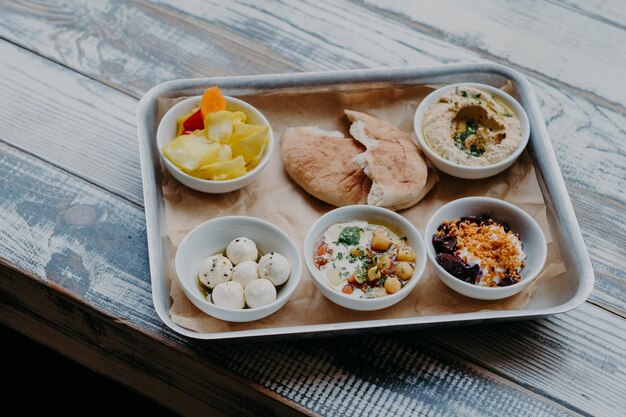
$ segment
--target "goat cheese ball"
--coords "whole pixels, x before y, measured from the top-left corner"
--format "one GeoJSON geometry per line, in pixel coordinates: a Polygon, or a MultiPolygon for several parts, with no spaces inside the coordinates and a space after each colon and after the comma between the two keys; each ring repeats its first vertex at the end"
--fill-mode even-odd
{"type": "Polygon", "coordinates": [[[229,259],[220,254],[216,254],[205,259],[200,263],[198,271],[198,277],[203,284],[212,289],[216,287],[217,285],[231,280],[233,269],[233,265],[229,259]]]}
{"type": "Polygon", "coordinates": [[[243,309],[245,305],[244,288],[237,282],[230,281],[228,282],[223,282],[216,285],[211,294],[213,303],[218,306],[226,308],[237,309],[243,309]]]}
{"type": "Polygon", "coordinates": [[[255,280],[259,279],[258,270],[258,264],[254,261],[248,260],[240,263],[234,268],[232,277],[232,281],[240,283],[245,290],[248,284],[255,280]]]}
{"type": "Polygon", "coordinates": [[[268,279],[258,279],[249,283],[244,290],[246,304],[251,308],[260,307],[268,304],[276,300],[277,294],[275,286],[268,279]]]}
{"type": "Polygon", "coordinates": [[[261,258],[258,265],[259,278],[268,280],[276,286],[284,284],[289,278],[291,267],[289,261],[282,255],[276,252],[270,252],[261,258]]]}
{"type": "Polygon", "coordinates": [[[228,245],[226,250],[226,254],[233,264],[237,265],[245,261],[256,261],[258,257],[258,250],[256,246],[255,242],[245,237],[240,237],[231,241],[228,245]]]}

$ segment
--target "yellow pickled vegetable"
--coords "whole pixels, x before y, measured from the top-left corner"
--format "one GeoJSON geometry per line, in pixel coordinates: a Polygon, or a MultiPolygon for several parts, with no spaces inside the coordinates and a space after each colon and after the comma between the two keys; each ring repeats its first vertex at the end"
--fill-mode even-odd
{"type": "Polygon", "coordinates": [[[220,149],[220,144],[208,141],[204,135],[204,131],[196,131],[191,134],[185,135],[181,135],[163,147],[163,153],[175,166],[188,173],[195,170],[204,165],[211,163],[220,149]]]}
{"type": "Polygon", "coordinates": [[[245,162],[243,157],[239,156],[231,160],[216,162],[204,166],[194,173],[193,175],[198,178],[217,181],[237,178],[246,174],[245,162]]]}
{"type": "Polygon", "coordinates": [[[208,114],[204,120],[207,137],[211,140],[217,141],[221,143],[225,143],[229,140],[233,133],[233,112],[227,111],[221,111],[208,114]]]}
{"type": "Polygon", "coordinates": [[[267,142],[267,138],[269,129],[267,126],[255,126],[240,124],[235,126],[234,132],[230,142],[232,147],[233,155],[237,156],[242,155],[247,164],[251,162],[262,153],[267,142]]]}
{"type": "Polygon", "coordinates": [[[228,144],[224,144],[219,147],[219,148],[215,156],[215,158],[212,162],[220,162],[229,161],[233,159],[233,153],[231,148],[228,144]]]}
{"type": "Polygon", "coordinates": [[[234,125],[233,133],[229,140],[229,143],[233,143],[242,140],[259,133],[265,126],[252,125],[243,123],[234,125]]]}
{"type": "Polygon", "coordinates": [[[247,118],[246,114],[240,111],[234,111],[236,112],[232,112],[233,124],[234,125],[246,123],[247,119],[247,118]]]}
{"type": "Polygon", "coordinates": [[[182,133],[184,129],[183,124],[185,121],[187,119],[194,113],[199,109],[195,108],[192,111],[185,115],[177,119],[177,132],[176,137],[180,136],[182,133]]]}

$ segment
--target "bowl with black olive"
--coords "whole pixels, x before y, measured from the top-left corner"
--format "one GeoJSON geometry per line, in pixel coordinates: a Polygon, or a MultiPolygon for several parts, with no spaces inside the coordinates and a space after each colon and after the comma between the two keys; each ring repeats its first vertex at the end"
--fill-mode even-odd
{"type": "Polygon", "coordinates": [[[474,299],[491,300],[507,298],[520,292],[535,280],[543,269],[547,256],[547,243],[541,228],[531,216],[519,207],[499,199],[484,197],[467,197],[450,202],[438,209],[430,218],[425,230],[427,252],[429,260],[440,280],[454,291],[474,299]]]}

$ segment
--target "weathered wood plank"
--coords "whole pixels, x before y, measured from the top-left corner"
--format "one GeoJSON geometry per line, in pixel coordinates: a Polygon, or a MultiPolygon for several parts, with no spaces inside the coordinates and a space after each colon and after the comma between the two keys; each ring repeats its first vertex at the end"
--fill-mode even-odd
{"type": "Polygon", "coordinates": [[[600,22],[612,25],[626,31],[626,9],[620,0],[588,0],[584,1],[568,0],[549,0],[553,3],[562,7],[569,9],[600,22]]]}
{"type": "Polygon", "coordinates": [[[3,323],[92,369],[134,389],[141,389],[142,393],[184,415],[237,416],[300,416],[309,414],[307,410],[286,401],[278,401],[277,396],[265,394],[263,388],[224,369],[215,362],[199,361],[189,351],[183,352],[173,343],[156,343],[150,336],[127,325],[120,325],[119,318],[105,314],[84,303],[70,292],[53,291],[43,283],[23,275],[0,264],[0,313],[3,323]]]}
{"type": "MultiPolygon", "coordinates": [[[[304,2],[284,4],[274,8],[274,2],[236,3],[201,2],[165,2],[162,20],[174,16],[180,20],[197,19],[197,24],[222,33],[233,32],[233,36],[243,37],[272,52],[265,60],[276,71],[281,71],[280,63],[289,60],[299,67],[314,70],[405,64],[419,65],[463,61],[477,61],[481,56],[430,37],[392,20],[361,9],[348,2],[335,2],[331,5],[320,4],[308,5],[304,2]]],[[[619,149],[619,143],[612,143],[624,133],[623,126],[626,120],[622,115],[596,106],[569,93],[564,93],[541,82],[534,81],[539,91],[547,121],[560,120],[562,129],[552,133],[567,178],[581,183],[584,188],[598,190],[615,199],[621,196],[622,187],[605,187],[601,182],[608,176],[608,182],[615,180],[622,186],[625,178],[621,162],[625,158],[622,152],[605,152],[588,162],[596,173],[604,166],[611,169],[602,175],[584,175],[580,167],[581,148],[591,143],[609,141],[607,148],[619,149]],[[580,146],[575,152],[566,153],[572,142],[580,146]],[[592,141],[585,139],[589,134],[593,134],[592,141]],[[551,100],[543,99],[547,94],[551,100]]],[[[129,77],[119,81],[132,86],[138,97],[145,91],[139,83],[147,79],[154,83],[180,76],[185,63],[181,62],[175,71],[148,74],[145,78],[129,77]]],[[[116,75],[103,63],[96,65],[86,62],[72,67],[96,78],[109,80],[116,75]]],[[[28,32],[29,25],[23,25],[21,36],[35,38],[30,42],[50,40],[42,34],[64,30],[62,25],[33,33],[28,32]]],[[[48,44],[47,49],[38,51],[57,61],[70,51],[60,54],[57,49],[72,47],[72,43],[61,45],[48,44]]],[[[120,59],[131,60],[140,55],[137,46],[130,45],[120,53],[120,59]]],[[[134,62],[134,66],[149,67],[150,61],[134,62]]],[[[20,19],[14,16],[14,20],[4,22],[7,26],[20,19]]],[[[156,26],[168,26],[167,19],[156,26]]],[[[114,9],[122,5],[112,5],[104,9],[114,9]]],[[[19,41],[16,35],[11,35],[11,41],[19,41]]],[[[40,13],[44,16],[48,11],[44,8],[40,13]]],[[[238,52],[234,49],[231,53],[234,57],[238,52]]],[[[86,24],[76,20],[75,25],[86,24]]],[[[139,2],[132,7],[141,8],[139,2]]]]}
{"type": "MultiPolygon", "coordinates": [[[[170,2],[158,13],[155,6],[138,3],[128,6],[116,3],[102,10],[122,10],[124,15],[149,14],[155,19],[164,19],[156,26],[167,27],[169,19],[193,20],[196,25],[263,45],[262,51],[271,51],[266,63],[280,72],[282,63],[287,60],[295,62],[294,66],[315,70],[371,66],[412,64],[418,65],[458,61],[477,61],[478,55],[440,40],[433,39],[389,18],[382,17],[346,2],[327,4],[287,3],[275,8],[268,2],[222,4],[170,2]],[[247,18],[244,23],[240,17],[245,14],[247,18]],[[138,11],[148,6],[149,11],[138,11]]],[[[625,207],[626,171],[626,153],[621,145],[626,119],[624,115],[597,105],[566,91],[561,91],[541,81],[533,80],[556,152],[579,219],[590,219],[580,224],[591,253],[600,255],[593,258],[594,265],[603,274],[598,276],[602,293],[592,298],[601,304],[609,301],[612,311],[626,312],[626,283],[620,271],[626,270],[625,246],[618,243],[626,233],[626,227],[620,219],[625,207]],[[597,212],[604,212],[609,225],[603,231],[597,227],[597,212]],[[615,238],[604,239],[608,232],[615,238]]],[[[131,153],[126,152],[131,132],[124,129],[121,142],[112,141],[111,155],[117,164],[98,166],[91,163],[97,152],[87,144],[78,148],[74,136],[66,144],[62,135],[55,134],[54,141],[63,141],[59,147],[63,152],[50,151],[47,141],[24,141],[21,135],[2,138],[10,143],[36,155],[52,155],[44,158],[107,189],[116,191],[136,202],[140,201],[140,184],[134,140],[131,153]],[[119,161],[125,161],[121,168],[119,161]]],[[[46,40],[59,38],[54,33],[65,32],[64,26],[49,20],[44,20],[45,30],[34,30],[43,22],[35,20],[52,12],[51,5],[39,7],[32,17],[18,6],[8,7],[9,13],[15,20],[5,19],[5,24],[25,23],[16,32],[38,45],[40,52],[62,62],[65,55],[88,54],[92,60],[72,61],[78,70],[99,79],[116,79],[132,91],[141,92],[144,84],[180,76],[178,72],[158,72],[141,74],[147,78],[138,80],[134,77],[116,78],[116,73],[103,62],[95,65],[96,52],[63,50],[77,48],[78,43],[55,44],[46,40]]],[[[38,57],[20,57],[28,67],[43,71],[53,79],[63,80],[58,67],[38,57]]],[[[120,59],[131,65],[149,67],[151,63],[137,51],[138,44],[130,44],[128,49],[118,51],[120,59]]],[[[113,100],[98,85],[75,74],[69,85],[87,86],[88,91],[97,91],[108,100],[113,100]]],[[[36,107],[27,105],[18,111],[36,119],[36,107]]],[[[131,30],[123,27],[136,21],[126,18],[119,31],[111,34],[114,38],[131,30]]],[[[29,82],[28,77],[17,77],[17,83],[29,82]]],[[[236,48],[230,58],[245,61],[245,57],[235,58],[236,48]]],[[[73,23],[78,27],[86,23],[78,20],[73,23]]],[[[60,9],[71,7],[58,4],[60,9]]]]}
{"type": "MultiPolygon", "coordinates": [[[[425,65],[464,61],[476,62],[484,56],[447,42],[430,37],[394,20],[364,10],[347,1],[336,1],[331,3],[282,2],[279,7],[272,0],[251,2],[241,1],[220,5],[219,1],[197,3],[191,1],[179,0],[160,3],[169,11],[183,13],[202,18],[210,25],[218,24],[225,30],[231,30],[269,48],[309,70],[330,70],[340,68],[352,68],[407,65],[425,65]],[[250,31],[248,24],[240,19],[241,14],[257,22],[255,31],[250,31]],[[287,31],[291,36],[276,38],[271,28],[287,31]]],[[[590,190],[596,190],[617,201],[625,201],[621,185],[626,186],[625,154],[618,139],[623,136],[626,119],[624,115],[596,105],[569,92],[564,92],[534,78],[533,83],[537,89],[549,130],[568,183],[570,178],[590,190]],[[585,150],[591,145],[595,145],[592,159],[585,150]],[[610,183],[617,181],[619,187],[607,187],[605,179],[610,183]],[[585,161],[585,170],[581,170],[581,158],[585,161]],[[589,171],[596,172],[603,175],[589,175],[589,171]]]]}
{"type": "Polygon", "coordinates": [[[601,388],[586,382],[591,379],[603,379],[609,376],[626,382],[626,330],[623,319],[605,320],[606,314],[597,315],[598,308],[587,303],[564,316],[553,317],[537,322],[518,323],[513,329],[509,324],[485,325],[477,332],[458,332],[453,329],[442,329],[434,331],[428,337],[429,341],[453,351],[466,359],[471,351],[471,360],[494,372],[509,376],[518,384],[551,393],[551,398],[559,402],[564,402],[580,412],[595,415],[619,415],[626,406],[626,398],[623,394],[623,386],[606,385],[601,388]],[[606,407],[596,401],[601,397],[612,404],[606,407]],[[580,331],[580,329],[602,328],[601,332],[580,331]],[[569,351],[563,356],[562,351],[569,351]],[[572,361],[573,356],[578,360],[572,361]]]}
{"type": "Polygon", "coordinates": [[[484,416],[527,413],[540,416],[577,415],[574,411],[537,395],[451,355],[434,350],[421,342],[405,341],[393,346],[384,337],[351,339],[343,338],[312,343],[300,342],[232,346],[216,344],[209,349],[196,345],[186,349],[171,343],[155,343],[147,335],[124,326],[61,292],[47,292],[38,287],[41,283],[16,274],[0,265],[0,311],[3,322],[81,363],[116,380],[134,387],[142,387],[145,394],[185,415],[217,415],[256,416],[318,414],[329,416],[401,416],[428,415],[436,417],[450,415],[484,416]],[[376,349],[379,359],[371,362],[374,373],[360,372],[360,364],[372,358],[372,349],[376,349]],[[222,368],[217,363],[224,364],[254,382],[250,383],[222,368]],[[278,402],[275,397],[283,397],[292,408],[278,402]]]}
{"type": "Polygon", "coordinates": [[[501,414],[518,414],[521,407],[529,407],[529,413],[552,415],[568,412],[609,415],[618,415],[621,403],[614,399],[615,388],[625,385],[624,320],[601,309],[586,305],[579,310],[543,321],[419,332],[414,334],[347,337],[336,339],[230,345],[189,341],[174,334],[159,321],[151,302],[146,253],[143,215],[140,208],[70,175],[0,144],[0,259],[45,282],[51,291],[29,290],[34,284],[21,284],[28,276],[0,282],[20,292],[6,308],[22,301],[22,319],[30,317],[49,324],[60,320],[68,326],[78,320],[73,338],[92,331],[96,341],[115,354],[115,361],[132,347],[135,353],[129,356],[163,380],[174,380],[176,386],[202,398],[203,379],[192,375],[218,363],[284,397],[320,413],[333,415],[346,410],[346,404],[359,405],[374,392],[382,400],[363,412],[397,413],[396,408],[383,408],[382,404],[390,398],[408,413],[421,409],[437,415],[450,414],[485,415],[490,405],[501,414]],[[494,357],[488,346],[508,346],[524,340],[516,349],[508,348],[494,357]],[[141,333],[160,343],[134,343],[134,333],[141,333]],[[91,318],[90,310],[111,315],[102,331],[101,318],[91,318]],[[43,311],[50,306],[70,310],[51,316],[43,311]],[[55,302],[28,301],[40,292],[55,302]],[[164,361],[160,355],[161,344],[173,348],[164,361]],[[174,370],[162,364],[158,371],[150,370],[154,362],[170,362],[174,370]],[[87,303],[90,307],[71,313],[75,303],[87,303]],[[444,397],[449,409],[434,407],[444,397]],[[473,366],[467,359],[477,360],[487,368],[473,366]],[[561,367],[559,372],[544,372],[556,366],[561,367]],[[113,336],[108,332],[122,332],[106,345],[113,336]],[[127,340],[123,347],[115,347],[120,340],[127,340]],[[545,399],[541,396],[552,398],[562,406],[545,399]],[[188,377],[168,374],[175,371],[188,377]],[[93,330],[82,326],[84,320],[93,330]]]}
{"type": "MultiPolygon", "coordinates": [[[[391,12],[394,16],[411,22],[421,31],[426,31],[434,35],[469,50],[475,51],[488,58],[513,65],[537,76],[542,76],[556,84],[563,84],[575,91],[604,104],[614,103],[622,111],[626,111],[626,97],[624,93],[622,78],[623,69],[626,64],[626,54],[616,53],[615,46],[626,43],[626,30],[600,21],[582,13],[550,3],[542,2],[495,2],[481,1],[468,3],[461,0],[454,0],[441,3],[434,0],[420,3],[419,7],[409,7],[405,4],[391,0],[363,0],[364,4],[379,12],[391,12]]],[[[620,4],[615,1],[613,8],[620,4]]]]}
{"type": "Polygon", "coordinates": [[[157,83],[176,78],[186,78],[232,74],[253,74],[292,71],[294,67],[273,54],[263,46],[249,42],[245,36],[238,36],[215,27],[199,24],[199,20],[187,15],[184,19],[172,14],[166,14],[144,2],[128,2],[121,0],[79,3],[65,0],[56,0],[44,2],[11,2],[4,0],[0,2],[0,37],[45,56],[85,74],[92,76],[109,85],[138,97],[157,83]]]}
{"type": "Polygon", "coordinates": [[[35,55],[30,52],[4,41],[0,41],[0,72],[2,76],[0,80],[0,139],[94,183],[137,204],[142,204],[143,200],[136,128],[136,99],[130,97],[35,55]]]}
{"type": "MultiPolygon", "coordinates": [[[[318,26],[317,18],[312,18],[310,25],[304,28],[306,30],[313,31],[309,33],[310,38],[309,38],[302,44],[305,45],[301,48],[296,48],[295,51],[289,51],[289,53],[293,53],[293,58],[288,58],[296,60],[299,59],[302,61],[311,60],[307,65],[311,65],[311,67],[315,67],[315,66],[328,68],[332,68],[334,58],[330,59],[326,61],[323,60],[324,54],[324,43],[331,45],[325,48],[332,49],[334,57],[342,57],[341,48],[336,46],[336,44],[331,44],[332,38],[338,36],[344,35],[350,32],[350,28],[344,29],[339,32],[335,32],[323,30],[323,32],[329,33],[326,38],[322,37],[321,39],[317,40],[315,35],[319,35],[312,30],[317,24],[318,26]],[[313,46],[309,45],[307,48],[306,42],[310,42],[313,46]],[[310,36],[312,32],[313,36],[310,36]],[[312,62],[316,60],[318,62],[312,62]]],[[[358,40],[362,35],[361,33],[357,33],[357,35],[353,38],[349,38],[348,48],[358,47],[357,52],[350,55],[350,61],[343,61],[343,63],[347,62],[349,66],[380,65],[375,63],[377,61],[371,58],[367,53],[367,49],[356,44],[358,40]],[[361,59],[367,59],[367,62],[371,62],[374,64],[361,64],[358,60],[361,59]],[[364,56],[365,58],[361,57],[364,56]]],[[[607,181],[606,180],[602,182],[598,181],[599,187],[602,193],[609,193],[605,196],[610,200],[608,205],[611,210],[610,218],[615,218],[619,219],[619,206],[618,204],[617,209],[611,208],[611,203],[613,206],[615,201],[619,202],[620,200],[623,201],[619,193],[620,192],[615,192],[615,189],[610,189],[606,184],[611,182],[611,180],[607,181]]],[[[619,137],[621,136],[614,136],[614,132],[620,133],[620,129],[611,129],[607,132],[605,129],[605,123],[600,123],[600,130],[602,134],[598,136],[594,120],[591,124],[587,125],[588,132],[594,135],[593,138],[598,138],[605,139],[601,136],[606,134],[606,138],[610,141],[612,137],[613,138],[619,137]]],[[[573,172],[580,175],[580,180],[577,179],[577,185],[582,190],[586,193],[594,188],[595,183],[592,181],[597,180],[597,176],[591,179],[592,183],[592,186],[589,186],[588,179],[584,177],[581,173],[582,170],[581,167],[577,167],[573,163],[573,172]]],[[[600,204],[599,202],[593,203],[594,198],[595,194],[590,194],[587,200],[589,201],[585,203],[585,207],[590,207],[587,211],[590,218],[595,215],[593,222],[597,222],[597,212],[598,208],[602,208],[601,204],[604,206],[607,200],[600,200],[600,204]]],[[[285,26],[288,30],[286,29],[280,29],[289,33],[289,36],[283,36],[281,41],[276,48],[279,50],[284,49],[288,46],[290,41],[291,41],[292,35],[289,31],[293,30],[295,32],[301,30],[296,28],[291,29],[287,23],[282,23],[281,27],[285,26]]],[[[407,62],[413,62],[411,61],[399,61],[404,58],[401,56],[396,56],[388,51],[383,54],[379,55],[385,59],[383,60],[392,60],[388,63],[393,64],[407,62]]],[[[369,33],[370,37],[366,37],[361,39],[369,39],[371,43],[376,43],[376,40],[380,39],[384,40],[385,35],[379,33],[376,37],[375,31],[376,25],[372,26],[367,24],[363,26],[370,26],[369,33]]],[[[611,114],[608,118],[609,121],[614,120],[615,122],[615,126],[619,127],[621,122],[621,126],[623,126],[623,119],[613,117],[611,112],[604,112],[602,107],[596,108],[595,105],[591,112],[592,116],[595,111],[598,111],[602,114],[611,114]]],[[[542,359],[534,361],[538,364],[535,369],[537,369],[540,371],[533,370],[528,378],[531,383],[537,379],[538,375],[534,373],[539,372],[539,377],[541,374],[542,366],[544,366],[542,359]]],[[[591,220],[589,224],[590,233],[592,233],[592,236],[597,236],[600,243],[598,254],[602,253],[603,247],[602,239],[601,234],[595,227],[591,227],[592,225],[591,220]]],[[[144,314],[145,312],[147,317],[150,314],[155,315],[151,309],[151,305],[148,296],[146,299],[147,301],[137,303],[136,305],[144,309],[144,314]]],[[[596,398],[592,398],[589,403],[583,402],[582,410],[591,410],[599,403],[596,398]]],[[[567,113],[570,111],[569,104],[556,107],[550,109],[550,112],[554,112],[557,116],[559,112],[563,112],[567,113]]],[[[432,58],[428,56],[428,51],[422,52],[420,56],[418,52],[412,52],[414,55],[409,59],[416,59],[414,60],[422,59],[426,60],[432,58]]],[[[616,160],[617,164],[609,164],[609,173],[613,175],[618,175],[620,171],[611,171],[612,168],[617,167],[624,166],[619,164],[621,160],[619,155],[617,155],[616,160]]],[[[74,255],[70,255],[64,258],[60,258],[61,264],[66,265],[73,265],[74,260],[76,259],[74,255]]],[[[306,379],[304,375],[298,378],[294,381],[286,379],[287,383],[292,383],[296,385],[302,385],[306,384],[306,379]]],[[[455,49],[444,44],[446,43],[441,43],[441,49],[442,53],[449,51],[448,54],[453,55],[455,54],[455,49]]],[[[559,122],[564,123],[568,122],[567,114],[564,119],[558,116],[550,123],[559,122]]],[[[583,328],[573,327],[574,331],[580,333],[584,333],[585,331],[589,331],[589,329],[585,327],[583,328]]],[[[607,268],[611,266],[611,261],[615,259],[611,257],[611,258],[605,261],[603,259],[602,264],[607,266],[607,268]]],[[[324,349],[325,348],[332,349],[334,345],[326,345],[320,344],[316,346],[320,349],[324,349]]],[[[616,263],[614,269],[606,269],[610,274],[611,270],[620,272],[620,264],[616,263]]],[[[301,394],[300,390],[294,390],[289,392],[296,398],[301,394]]],[[[615,235],[619,236],[620,230],[610,227],[609,228],[615,235]]],[[[527,337],[528,329],[521,329],[520,334],[522,337],[526,335],[527,337]]],[[[474,354],[472,351],[475,347],[471,347],[467,350],[471,352],[467,354],[469,358],[474,356],[474,354]]],[[[289,22],[287,15],[292,11],[287,9],[284,19],[283,17],[284,22],[289,22]]],[[[410,52],[415,48],[410,47],[406,49],[400,49],[403,53],[410,52]]],[[[542,386],[549,386],[554,381],[548,380],[550,381],[543,381],[542,386]]],[[[562,148],[567,157],[568,153],[567,148],[567,144],[565,143],[562,148]]],[[[525,352],[520,356],[527,360],[525,355],[530,355],[534,352],[525,352]]],[[[87,61],[86,65],[87,69],[92,64],[89,59],[85,59],[82,61],[87,61]]],[[[272,42],[272,38],[268,36],[264,44],[272,42]]],[[[81,214],[80,211],[76,217],[90,217],[85,214],[81,214]]],[[[285,371],[288,374],[293,371],[294,368],[286,368],[285,371]]],[[[618,376],[613,378],[617,379],[617,382],[621,382],[623,387],[623,380],[620,381],[620,376],[618,376]]],[[[350,23],[350,25],[355,25],[358,20],[361,20],[367,22],[367,20],[360,19],[356,19],[354,23],[350,23]]],[[[583,125],[578,125],[577,129],[585,131],[583,125]]],[[[612,247],[608,254],[615,254],[614,250],[616,249],[612,247]]],[[[387,46],[387,50],[391,46],[396,46],[389,43],[383,43],[387,46]]],[[[569,128],[570,130],[569,124],[563,128],[565,133],[569,128]]],[[[420,38],[420,42],[424,41],[425,42],[427,41],[427,37],[422,37],[424,39],[420,38]]],[[[247,366],[251,367],[248,369],[254,369],[254,363],[252,363],[247,366]]],[[[552,394],[549,393],[548,395],[552,395],[559,396],[563,394],[555,394],[551,390],[552,394]]],[[[407,39],[412,31],[406,31],[407,39]]],[[[265,31],[265,27],[258,31],[262,33],[266,32],[265,31]]],[[[573,191],[570,185],[570,191],[576,193],[577,187],[573,191]]],[[[498,372],[502,372],[506,374],[507,370],[498,370],[498,372]]],[[[325,374],[318,374],[319,378],[323,378],[325,374]]],[[[68,41],[69,48],[73,47],[72,43],[68,41]]],[[[584,137],[577,132],[578,136],[574,136],[579,138],[584,137]]],[[[303,18],[299,18],[296,16],[298,21],[305,19],[303,18]]],[[[615,278],[619,278],[620,275],[616,273],[615,278]]],[[[403,42],[399,42],[399,46],[396,47],[400,48],[402,43],[403,42]]],[[[94,59],[94,55],[90,55],[90,59],[94,59]]],[[[594,172],[602,172],[599,168],[594,172]]],[[[624,293],[616,292],[617,296],[624,293]]],[[[99,69],[103,72],[107,70],[106,68],[104,69],[99,69]]],[[[124,284],[117,284],[123,288],[124,284]]],[[[119,308],[124,308],[124,306],[120,304],[119,308]]],[[[270,345],[270,350],[274,346],[274,344],[270,345]]],[[[79,274],[75,272],[74,276],[78,276],[79,274]]],[[[298,41],[298,36],[295,36],[296,41],[298,41]]],[[[71,279],[66,281],[71,284],[71,279]]],[[[261,15],[265,15],[269,13],[261,13],[261,15]]],[[[143,289],[139,292],[143,293],[145,291],[143,289]]],[[[131,290],[128,294],[134,294],[131,290]]],[[[320,365],[322,368],[328,365],[320,365]]],[[[584,374],[584,371],[578,371],[582,374],[584,374]]],[[[537,83],[534,85],[541,85],[541,83],[537,83]]],[[[574,198],[574,202],[576,205],[576,198],[574,198]]],[[[558,99],[554,101],[558,104],[558,99]]],[[[619,263],[619,258],[615,258],[619,263]]],[[[277,33],[286,33],[280,31],[277,33]]],[[[583,152],[585,151],[585,147],[583,147],[583,152]]],[[[619,181],[619,176],[617,176],[617,180],[619,181]]],[[[510,337],[516,338],[516,335],[510,337]]],[[[106,77],[100,76],[101,79],[106,77]]],[[[108,34],[113,36],[116,34],[108,34]]],[[[582,113],[586,115],[586,111],[582,113]]],[[[72,276],[71,272],[68,276],[72,276]]],[[[465,338],[462,342],[466,342],[465,338]]],[[[396,377],[395,373],[392,377],[396,377]]],[[[328,389],[332,389],[330,385],[328,389]]],[[[607,392],[611,392],[608,388],[607,392]]],[[[377,50],[377,53],[382,52],[377,50]]],[[[137,81],[136,82],[142,81],[144,79],[137,81]]],[[[606,319],[603,316],[602,320],[606,319]]],[[[584,370],[584,367],[579,368],[584,370]]],[[[277,31],[273,33],[276,35],[277,31]]],[[[384,62],[382,60],[377,62],[384,62]]],[[[618,186],[616,189],[620,190],[618,186]]],[[[573,193],[574,197],[577,195],[573,193]]],[[[138,296],[135,295],[136,300],[138,296]]],[[[420,389],[418,387],[413,389],[420,389]]],[[[85,50],[88,51],[89,47],[85,50]]],[[[619,182],[616,184],[621,185],[619,182]]],[[[364,16],[360,16],[361,19],[364,16]]],[[[379,49],[385,49],[384,47],[379,49]]],[[[277,52],[275,55],[279,55],[277,52]]],[[[577,97],[576,100],[580,100],[577,97]]],[[[589,120],[593,120],[590,117],[589,120]]],[[[618,144],[618,150],[619,148],[619,142],[618,144]]],[[[564,171],[568,171],[565,168],[564,171]]],[[[621,269],[622,272],[625,269],[621,269]]],[[[65,275],[60,273],[59,275],[65,275]]],[[[99,298],[98,296],[93,298],[99,298]]],[[[604,397],[603,400],[607,400],[604,397]]],[[[326,27],[321,27],[324,29],[326,27]]],[[[444,59],[446,59],[444,54],[444,59]]],[[[412,37],[415,39],[415,36],[412,37]]],[[[374,15],[370,13],[370,15],[374,15]]],[[[146,76],[150,76],[149,74],[146,76]]],[[[157,77],[159,76],[157,73],[157,77]]],[[[600,168],[602,167],[598,165],[600,168]]],[[[144,325],[142,322],[142,326],[144,325]]],[[[579,217],[580,219],[580,212],[579,217]]],[[[157,325],[158,327],[158,320],[157,325]]],[[[563,338],[567,339],[566,337],[563,338]]],[[[554,133],[553,136],[554,139],[554,133]]],[[[567,173],[566,176],[567,179],[567,173]]]]}

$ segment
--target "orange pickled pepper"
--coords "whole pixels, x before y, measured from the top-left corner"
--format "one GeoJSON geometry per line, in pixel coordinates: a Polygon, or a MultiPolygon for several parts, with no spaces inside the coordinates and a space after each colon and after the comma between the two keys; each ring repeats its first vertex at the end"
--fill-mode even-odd
{"type": "Polygon", "coordinates": [[[226,110],[226,101],[224,97],[218,87],[209,87],[204,93],[201,100],[201,105],[200,107],[203,120],[209,114],[215,112],[226,110]]]}

